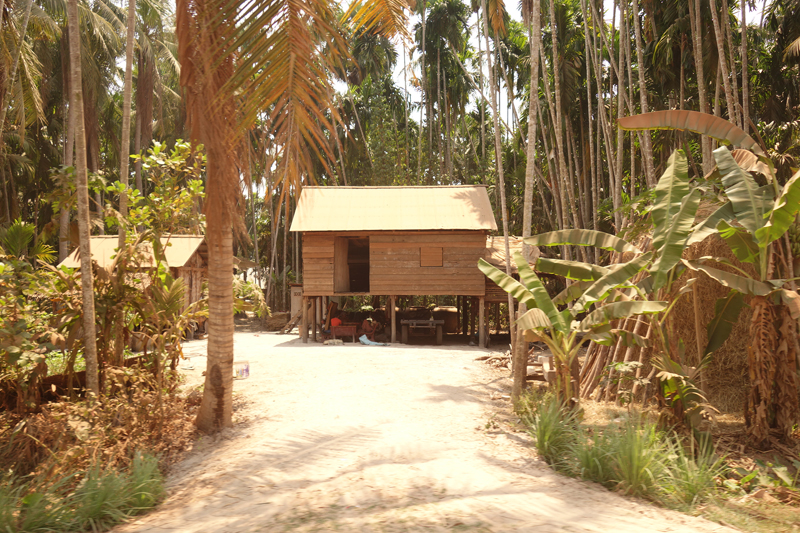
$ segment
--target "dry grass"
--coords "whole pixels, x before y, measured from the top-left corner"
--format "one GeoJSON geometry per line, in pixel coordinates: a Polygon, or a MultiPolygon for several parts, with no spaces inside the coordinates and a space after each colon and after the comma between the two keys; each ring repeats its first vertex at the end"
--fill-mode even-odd
{"type": "MultiPolygon", "coordinates": [[[[39,412],[22,417],[7,412],[0,414],[0,468],[21,475],[31,474],[44,479],[57,479],[74,472],[84,471],[94,464],[121,470],[127,468],[137,451],[146,451],[158,457],[162,471],[178,460],[184,450],[188,448],[196,432],[189,406],[184,399],[174,394],[158,395],[150,374],[133,369],[119,370],[116,395],[104,395],[100,401],[90,402],[85,401],[52,403],[42,406],[39,412]]],[[[109,388],[114,386],[110,377],[106,382],[109,388]]]]}

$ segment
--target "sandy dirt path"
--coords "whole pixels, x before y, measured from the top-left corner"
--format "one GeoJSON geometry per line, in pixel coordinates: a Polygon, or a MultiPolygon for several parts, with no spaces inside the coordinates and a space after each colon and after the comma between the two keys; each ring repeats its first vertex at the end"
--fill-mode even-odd
{"type": "MultiPolygon", "coordinates": [[[[177,465],[168,479],[169,497],[157,510],[115,531],[122,532],[367,531],[524,531],[551,532],[731,531],[719,525],[624,498],[604,489],[557,475],[535,457],[524,434],[515,432],[506,424],[491,424],[509,389],[506,375],[473,360],[485,350],[458,346],[433,347],[396,345],[388,347],[302,345],[296,337],[266,333],[236,333],[235,356],[250,362],[250,379],[235,381],[236,427],[217,436],[201,438],[184,461],[177,465]]],[[[205,341],[196,341],[185,345],[188,381],[198,382],[205,365],[205,341]]]]}

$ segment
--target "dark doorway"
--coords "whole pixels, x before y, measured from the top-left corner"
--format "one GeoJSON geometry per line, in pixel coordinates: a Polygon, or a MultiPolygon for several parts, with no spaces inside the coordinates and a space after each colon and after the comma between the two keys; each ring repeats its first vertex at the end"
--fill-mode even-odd
{"type": "Polygon", "coordinates": [[[369,237],[337,237],[335,241],[334,256],[334,293],[369,293],[370,288],[369,279],[369,237]]]}

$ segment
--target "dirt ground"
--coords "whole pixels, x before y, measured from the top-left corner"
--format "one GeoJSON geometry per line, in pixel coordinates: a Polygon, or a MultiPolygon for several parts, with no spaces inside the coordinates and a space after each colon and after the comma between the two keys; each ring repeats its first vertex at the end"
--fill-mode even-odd
{"type": "MultiPolygon", "coordinates": [[[[157,510],[120,528],[116,532],[383,531],[405,531],[668,532],[733,531],[714,523],[658,508],[614,494],[601,487],[557,475],[535,457],[527,437],[508,423],[508,371],[495,370],[473,359],[489,351],[461,345],[368,347],[359,345],[329,346],[301,343],[296,336],[249,332],[235,334],[235,359],[250,361],[250,378],[235,381],[235,427],[216,436],[201,438],[168,478],[169,498],[157,510]]],[[[200,383],[205,364],[205,340],[185,344],[187,384],[200,383]]]]}

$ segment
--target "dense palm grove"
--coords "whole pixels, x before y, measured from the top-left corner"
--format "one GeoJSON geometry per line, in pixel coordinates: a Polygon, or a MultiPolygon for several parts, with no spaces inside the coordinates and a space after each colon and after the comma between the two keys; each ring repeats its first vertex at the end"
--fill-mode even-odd
{"type": "MultiPolygon", "coordinates": [[[[512,235],[574,227],[620,230],[635,217],[636,199],[652,187],[675,146],[687,149],[692,173],[702,178],[714,163],[697,136],[670,132],[651,135],[623,132],[615,125],[618,117],[662,109],[700,109],[729,119],[755,135],[777,163],[782,180],[797,163],[798,49],[800,3],[786,0],[758,4],[757,20],[746,20],[746,31],[742,31],[741,5],[721,0],[706,2],[623,2],[571,1],[521,7],[524,20],[512,20],[502,2],[487,2],[485,23],[481,4],[449,0],[417,3],[409,39],[391,39],[370,31],[342,29],[350,52],[330,70],[333,106],[323,123],[327,149],[312,139],[303,149],[310,160],[299,176],[284,174],[280,160],[282,149],[262,124],[269,119],[266,110],[257,117],[249,133],[250,151],[239,172],[252,176],[255,201],[249,204],[248,232],[259,240],[258,258],[245,238],[239,241],[240,254],[258,260],[280,288],[297,274],[297,254],[290,235],[284,233],[287,211],[290,221],[297,190],[305,183],[362,185],[478,183],[488,184],[501,219],[501,186],[506,191],[508,228],[512,235]],[[532,185],[531,228],[527,228],[524,194],[526,180],[532,185]],[[494,111],[499,93],[507,108],[494,111]],[[539,18],[542,30],[529,22],[539,18]]],[[[72,165],[74,140],[68,127],[69,39],[63,3],[6,3],[3,22],[6,51],[3,70],[5,113],[0,218],[5,226],[17,218],[34,223],[42,238],[56,246],[71,188],[61,169],[72,165]]],[[[118,201],[105,187],[119,179],[126,14],[124,7],[99,1],[79,4],[87,162],[92,186],[93,233],[111,231],[103,216],[118,201]]],[[[167,2],[139,2],[136,8],[133,108],[129,153],[143,153],[157,141],[170,147],[178,139],[188,137],[172,11],[167,2]]],[[[131,165],[131,182],[146,195],[153,188],[140,162],[131,165]]]]}

